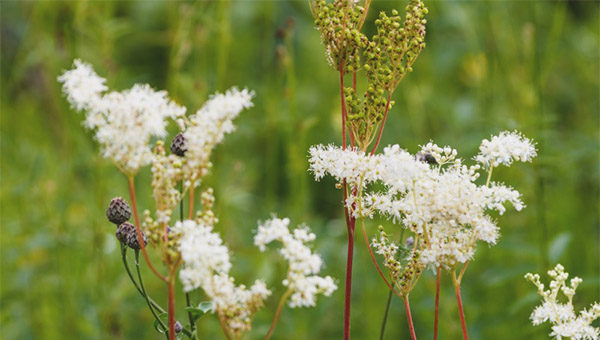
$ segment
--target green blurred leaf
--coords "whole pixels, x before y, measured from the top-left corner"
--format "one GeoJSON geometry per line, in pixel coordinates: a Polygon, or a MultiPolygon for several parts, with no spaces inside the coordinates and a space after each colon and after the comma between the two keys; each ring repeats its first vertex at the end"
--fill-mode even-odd
{"type": "Polygon", "coordinates": [[[548,256],[550,263],[554,263],[558,261],[562,257],[569,245],[572,238],[571,232],[563,232],[555,237],[551,242],[548,248],[548,256]]]}
{"type": "Polygon", "coordinates": [[[214,311],[214,303],[210,301],[203,301],[196,307],[185,307],[186,311],[191,313],[194,321],[205,315],[214,311]]]}

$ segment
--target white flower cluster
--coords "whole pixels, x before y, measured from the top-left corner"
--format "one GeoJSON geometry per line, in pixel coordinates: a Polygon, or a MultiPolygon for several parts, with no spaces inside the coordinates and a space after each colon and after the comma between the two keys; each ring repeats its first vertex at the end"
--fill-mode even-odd
{"type": "Polygon", "coordinates": [[[496,167],[502,164],[508,166],[514,161],[529,162],[536,157],[537,153],[535,148],[535,144],[529,139],[525,137],[520,133],[516,131],[513,132],[505,131],[496,136],[492,136],[490,140],[484,139],[479,149],[480,153],[475,158],[475,160],[486,167],[496,167]]]}
{"type": "Polygon", "coordinates": [[[536,285],[539,294],[543,299],[543,303],[535,308],[531,315],[532,325],[539,325],[545,322],[549,321],[552,325],[550,336],[560,339],[563,337],[568,337],[572,339],[595,340],[600,339],[600,329],[592,326],[593,321],[600,318],[600,304],[594,303],[589,310],[582,310],[577,316],[574,310],[573,303],[573,297],[577,287],[582,281],[582,279],[575,277],[570,280],[570,285],[566,284],[569,274],[565,272],[562,265],[557,264],[554,269],[548,271],[548,275],[553,279],[550,283],[548,290],[544,290],[545,286],[540,281],[540,275],[528,273],[524,277],[536,285]],[[561,291],[566,299],[566,303],[560,302],[558,296],[561,291]]]}
{"type": "Polygon", "coordinates": [[[66,95],[68,100],[75,109],[86,112],[85,126],[95,131],[95,138],[101,144],[104,157],[111,158],[122,171],[129,175],[133,175],[142,167],[150,163],[153,157],[149,143],[152,137],[165,137],[166,131],[167,118],[174,119],[184,116],[186,109],[176,104],[169,99],[165,91],[154,91],[149,85],[135,84],[132,88],[119,92],[106,92],[105,79],[98,76],[90,65],[75,59],[73,69],[65,72],[57,79],[63,84],[63,91],[66,95]]]}
{"type": "Polygon", "coordinates": [[[252,99],[254,93],[246,89],[240,90],[234,87],[227,91],[223,94],[219,93],[212,95],[208,101],[194,114],[190,116],[183,133],[185,140],[187,150],[185,155],[190,168],[195,170],[188,176],[190,181],[196,186],[200,183],[196,181],[203,176],[203,172],[208,166],[210,155],[213,148],[223,140],[224,135],[234,131],[233,119],[237,117],[242,110],[253,106],[252,99]]]}
{"type": "Polygon", "coordinates": [[[252,317],[263,305],[264,301],[271,293],[262,280],[258,280],[248,289],[244,285],[236,286],[233,278],[229,276],[231,265],[229,251],[218,234],[214,232],[212,226],[200,221],[187,220],[183,222],[177,222],[173,230],[176,234],[180,235],[179,242],[179,249],[184,264],[179,274],[181,280],[184,286],[184,290],[188,292],[197,288],[202,288],[207,295],[214,303],[219,317],[224,319],[229,330],[237,335],[242,334],[250,329],[252,317]]]}
{"type": "MultiPolygon", "coordinates": [[[[382,154],[372,156],[355,150],[346,150],[333,146],[315,146],[310,149],[310,169],[318,180],[328,173],[339,182],[345,181],[352,187],[345,203],[355,218],[372,217],[375,212],[391,217],[395,221],[400,222],[424,240],[420,253],[421,264],[451,267],[457,263],[463,263],[472,258],[478,239],[494,245],[498,237],[498,228],[487,213],[492,209],[502,214],[506,211],[505,203],[510,202],[517,211],[524,207],[518,191],[501,184],[479,185],[475,183],[479,176],[480,165],[466,167],[453,148],[428,143],[414,156],[397,145],[386,147],[382,154]],[[385,188],[380,192],[371,192],[369,184],[376,182],[383,184],[385,188]]],[[[535,155],[529,152],[528,161],[535,155]]],[[[504,131],[500,136],[508,135],[504,131]]],[[[513,156],[522,160],[526,158],[513,156]]]]}
{"type": "Polygon", "coordinates": [[[321,277],[317,275],[320,271],[322,264],[320,256],[311,252],[310,248],[304,244],[314,240],[316,236],[306,227],[301,227],[297,228],[291,233],[288,227],[290,222],[288,218],[281,219],[277,218],[273,218],[263,223],[259,224],[254,240],[255,245],[262,251],[266,250],[266,245],[274,241],[280,241],[283,245],[280,251],[281,255],[289,262],[289,268],[287,276],[283,283],[290,290],[291,294],[289,303],[290,307],[308,307],[316,305],[316,294],[322,294],[329,297],[337,288],[331,276],[321,277]]]}

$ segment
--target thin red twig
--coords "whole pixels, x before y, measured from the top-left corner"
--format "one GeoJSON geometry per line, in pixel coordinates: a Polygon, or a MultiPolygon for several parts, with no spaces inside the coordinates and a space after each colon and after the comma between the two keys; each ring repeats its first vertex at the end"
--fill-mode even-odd
{"type": "Polygon", "coordinates": [[[467,332],[465,319],[462,301],[461,295],[460,284],[455,279],[454,282],[455,290],[457,301],[458,307],[460,315],[461,325],[462,329],[463,337],[464,340],[468,340],[468,334],[467,332]]]}
{"type": "Polygon", "coordinates": [[[136,225],[136,232],[142,253],[145,260],[148,266],[157,277],[163,281],[167,283],[167,278],[158,272],[152,264],[148,256],[142,234],[140,221],[137,209],[136,197],[135,193],[135,189],[133,177],[128,177],[128,183],[133,212],[136,225]]]}
{"type": "Polygon", "coordinates": [[[403,298],[403,296],[398,292],[394,289],[393,285],[389,283],[377,262],[375,258],[369,242],[368,237],[366,233],[366,230],[363,223],[363,234],[366,246],[367,246],[372,261],[380,276],[391,291],[395,293],[398,297],[403,298]]]}
{"type": "Polygon", "coordinates": [[[390,106],[391,98],[391,91],[388,95],[385,112],[380,126],[377,139],[375,144],[370,154],[373,155],[377,149],[378,145],[379,145],[384,127],[389,110],[390,106]]]}
{"type": "Polygon", "coordinates": [[[411,339],[413,340],[417,340],[416,335],[410,309],[408,294],[406,295],[405,295],[403,299],[408,321],[410,333],[411,333],[411,339]]]}

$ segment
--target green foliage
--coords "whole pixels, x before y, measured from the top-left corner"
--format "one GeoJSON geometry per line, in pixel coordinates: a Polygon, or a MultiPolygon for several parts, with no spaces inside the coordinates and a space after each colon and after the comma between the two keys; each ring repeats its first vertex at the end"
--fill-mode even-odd
{"type": "MultiPolygon", "coordinates": [[[[343,282],[346,238],[339,193],[328,179],[316,184],[307,172],[307,150],[312,143],[340,143],[338,75],[326,63],[307,3],[295,1],[1,2],[0,173],[0,253],[0,331],[2,339],[161,339],[152,326],[153,318],[123,269],[114,227],[105,220],[104,211],[111,197],[127,195],[127,180],[97,152],[98,148],[81,125],[82,116],[69,108],[55,79],[76,57],[88,61],[119,90],[143,81],[164,90],[190,110],[196,110],[210,93],[238,84],[256,90],[256,106],[238,119],[238,130],[215,150],[213,174],[207,179],[215,191],[219,231],[234,250],[235,276],[248,283],[261,276],[274,288],[286,268],[271,265],[278,256],[261,254],[251,243],[256,221],[268,218],[272,212],[307,222],[318,235],[316,245],[326,264],[324,272],[343,282]]],[[[471,339],[547,339],[547,328],[531,326],[527,317],[537,302],[531,286],[521,278],[527,272],[543,272],[559,261],[573,274],[584,279],[574,303],[579,308],[599,299],[600,276],[599,171],[599,3],[581,1],[559,2],[494,1],[470,2],[437,1],[428,3],[427,44],[414,69],[394,94],[395,106],[390,110],[381,144],[398,143],[412,152],[430,139],[457,147],[463,155],[475,154],[480,139],[506,129],[518,129],[538,141],[539,157],[531,164],[495,170],[494,176],[519,188],[528,207],[522,212],[499,217],[502,236],[495,248],[482,247],[463,280],[462,293],[471,339]]],[[[354,339],[377,339],[388,292],[376,273],[361,239],[356,240],[352,333],[354,339]]],[[[284,309],[273,339],[336,339],[342,331],[343,292],[341,288],[332,297],[322,299],[316,309],[284,309]]],[[[418,337],[432,338],[435,275],[426,271],[410,297],[418,337]]],[[[459,339],[460,326],[450,277],[443,276],[439,332],[442,339],[459,339]]],[[[408,335],[402,303],[393,298],[385,339],[402,339],[408,335]]],[[[248,339],[263,338],[282,291],[275,291],[266,308],[258,313],[248,339]]],[[[362,30],[367,37],[376,34],[375,20],[379,11],[403,7],[407,2],[373,2],[362,30]]],[[[146,290],[164,307],[167,290],[143,267],[146,290]]],[[[141,209],[150,208],[150,169],[144,169],[137,180],[141,209]]],[[[223,338],[216,320],[209,314],[199,321],[204,339],[223,338]]],[[[178,286],[177,304],[182,307],[185,299],[178,286]]],[[[367,225],[370,237],[376,236],[376,224],[367,225]]],[[[183,307],[177,317],[184,325],[187,317],[183,307]]],[[[191,295],[196,304],[206,299],[200,294],[191,295]]],[[[384,225],[386,231],[394,230],[394,225],[384,225]]],[[[361,80],[357,88],[368,88],[361,80]]]]}

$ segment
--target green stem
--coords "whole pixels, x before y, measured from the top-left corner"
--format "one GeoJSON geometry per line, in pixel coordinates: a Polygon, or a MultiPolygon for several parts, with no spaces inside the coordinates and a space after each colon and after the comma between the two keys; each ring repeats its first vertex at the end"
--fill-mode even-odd
{"type": "Polygon", "coordinates": [[[391,303],[393,292],[391,289],[388,294],[387,302],[383,319],[380,332],[380,336],[379,339],[382,340],[383,340],[384,336],[385,329],[387,321],[389,311],[391,303]]]}
{"type": "MultiPolygon", "coordinates": [[[[127,273],[135,287],[142,297],[146,297],[144,293],[140,288],[134,278],[132,273],[131,272],[126,259],[126,254],[127,248],[124,244],[120,243],[121,247],[122,257],[123,263],[127,273]]],[[[157,303],[150,297],[148,295],[147,299],[148,298],[154,309],[158,310],[161,313],[165,313],[165,310],[157,303]]]]}
{"type": "MultiPolygon", "coordinates": [[[[188,317],[190,324],[190,329],[192,333],[194,332],[194,328],[195,328],[194,322],[192,314],[188,310],[188,317]]],[[[183,198],[180,201],[180,221],[183,222],[184,216],[183,198]]],[[[190,300],[190,296],[188,292],[185,293],[186,301],[186,306],[189,307],[191,306],[190,300]]],[[[180,191],[183,195],[183,179],[180,183],[180,191]]]]}
{"type": "Polygon", "coordinates": [[[489,186],[490,183],[493,170],[493,165],[490,165],[490,167],[487,178],[486,182],[486,186],[489,186]]]}
{"type": "Polygon", "coordinates": [[[159,324],[161,328],[166,336],[167,340],[169,338],[168,335],[167,328],[165,325],[156,313],[152,307],[152,305],[149,300],[144,287],[142,278],[139,265],[139,250],[135,250],[135,262],[138,279],[140,283],[140,287],[144,297],[154,317],[159,324]]]}

